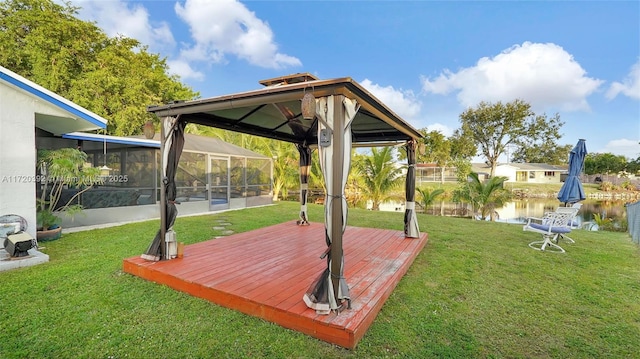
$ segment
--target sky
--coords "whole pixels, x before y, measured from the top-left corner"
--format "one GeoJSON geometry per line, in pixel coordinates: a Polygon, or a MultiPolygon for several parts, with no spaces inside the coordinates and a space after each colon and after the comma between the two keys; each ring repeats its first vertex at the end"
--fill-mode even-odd
{"type": "Polygon", "coordinates": [[[558,114],[564,123],[559,145],[574,144],[584,137],[589,152],[622,155],[630,159],[640,158],[640,1],[301,1],[180,0],[176,1],[72,0],[73,4],[81,7],[79,18],[94,22],[110,36],[124,35],[136,39],[166,60],[171,73],[205,98],[258,89],[260,80],[298,73],[308,72],[322,79],[351,77],[417,129],[437,130],[449,137],[460,125],[459,115],[466,109],[474,108],[482,101],[493,103],[520,99],[530,104],[536,114],[552,117],[558,114]]]}

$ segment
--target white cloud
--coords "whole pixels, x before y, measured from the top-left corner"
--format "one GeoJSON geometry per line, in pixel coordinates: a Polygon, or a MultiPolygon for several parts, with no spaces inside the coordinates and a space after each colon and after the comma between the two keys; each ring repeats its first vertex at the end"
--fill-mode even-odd
{"type": "Polygon", "coordinates": [[[401,117],[406,120],[414,120],[420,114],[421,108],[421,103],[416,98],[412,91],[397,90],[392,86],[388,86],[384,87],[377,84],[372,83],[368,78],[359,83],[383,103],[390,109],[401,117]]]}
{"type": "Polygon", "coordinates": [[[179,76],[181,80],[193,79],[198,80],[204,80],[205,76],[203,73],[193,69],[189,63],[182,60],[168,60],[167,64],[169,68],[169,72],[179,76]]]}
{"type": "Polygon", "coordinates": [[[612,153],[616,155],[622,155],[628,158],[634,160],[640,157],[640,144],[638,140],[620,139],[612,140],[607,143],[603,149],[596,151],[598,153],[612,153]]]}
{"type": "Polygon", "coordinates": [[[640,58],[631,68],[629,73],[622,83],[618,82],[614,82],[610,87],[606,94],[606,98],[613,99],[620,93],[633,99],[640,100],[640,58]]]}
{"type": "Polygon", "coordinates": [[[557,108],[568,111],[581,110],[589,110],[587,97],[598,89],[604,81],[587,77],[584,69],[560,46],[550,43],[545,44],[525,42],[521,45],[515,45],[492,58],[485,57],[478,60],[475,66],[461,69],[455,73],[447,69],[434,79],[422,77],[424,92],[445,95],[455,91],[459,102],[466,107],[476,106],[480,101],[495,102],[499,101],[506,102],[521,99],[529,103],[537,111],[557,108]]]}
{"type": "Polygon", "coordinates": [[[454,129],[446,125],[439,123],[433,123],[435,124],[428,125],[427,128],[428,131],[435,131],[439,132],[445,136],[447,137],[451,137],[454,133],[454,129]]]}
{"type": "Polygon", "coordinates": [[[156,24],[151,23],[147,9],[141,5],[131,4],[121,0],[103,1],[87,0],[73,0],[73,4],[81,7],[79,14],[80,18],[92,20],[111,37],[122,35],[139,40],[143,45],[147,45],[152,49],[158,50],[167,48],[171,48],[175,46],[175,41],[169,26],[166,22],[160,22],[156,24]]]}
{"type": "Polygon", "coordinates": [[[186,0],[183,6],[178,1],[174,7],[177,15],[190,27],[191,35],[196,44],[180,53],[182,59],[196,61],[210,61],[219,62],[223,61],[226,54],[234,55],[256,66],[279,69],[291,66],[301,66],[301,61],[294,57],[278,52],[278,46],[274,41],[274,37],[269,25],[258,18],[242,4],[235,0],[219,0],[215,1],[201,0],[186,0]]]}

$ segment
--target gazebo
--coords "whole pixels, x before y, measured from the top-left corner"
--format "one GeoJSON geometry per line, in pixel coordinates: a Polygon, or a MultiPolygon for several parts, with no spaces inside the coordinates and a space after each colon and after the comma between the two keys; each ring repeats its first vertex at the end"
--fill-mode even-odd
{"type": "Polygon", "coordinates": [[[318,150],[326,189],[324,218],[327,266],[304,296],[305,303],[321,315],[349,308],[351,303],[347,281],[343,274],[343,234],[347,225],[347,205],[344,191],[351,163],[351,147],[403,146],[407,149],[408,166],[406,184],[406,207],[404,219],[404,236],[410,238],[419,238],[420,234],[415,213],[415,153],[421,134],[351,78],[321,80],[307,72],[260,81],[263,89],[204,99],[149,106],[147,110],[161,119],[161,146],[163,173],[160,204],[161,208],[161,222],[159,230],[143,257],[149,261],[161,261],[175,257],[170,238],[176,215],[174,173],[184,142],[184,127],[188,122],[294,143],[300,153],[300,219],[296,222],[300,227],[308,224],[306,203],[307,183],[312,148],[318,150]]]}

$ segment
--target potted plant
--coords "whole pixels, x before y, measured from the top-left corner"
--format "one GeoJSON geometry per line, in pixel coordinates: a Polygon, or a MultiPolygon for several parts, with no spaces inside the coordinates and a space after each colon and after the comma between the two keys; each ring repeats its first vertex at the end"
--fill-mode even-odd
{"type": "Polygon", "coordinates": [[[62,229],[60,225],[62,219],[60,215],[64,213],[72,217],[83,209],[82,205],[73,202],[83,193],[88,190],[94,185],[102,182],[99,168],[85,166],[87,154],[75,148],[62,148],[54,150],[39,150],[37,163],[40,173],[41,194],[37,201],[37,237],[39,241],[44,241],[56,239],[60,237],[62,229]],[[63,203],[60,202],[64,190],[74,191],[70,198],[63,203]]]}

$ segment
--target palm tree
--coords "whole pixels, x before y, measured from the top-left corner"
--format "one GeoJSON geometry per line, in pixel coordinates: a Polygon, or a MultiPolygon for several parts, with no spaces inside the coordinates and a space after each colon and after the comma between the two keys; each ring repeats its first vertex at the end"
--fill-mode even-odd
{"type": "Polygon", "coordinates": [[[320,162],[319,155],[317,150],[313,150],[312,152],[310,173],[309,174],[309,188],[318,189],[322,189],[323,193],[326,191],[325,185],[320,162]]]}
{"type": "Polygon", "coordinates": [[[360,171],[359,166],[353,166],[349,173],[345,190],[345,195],[347,202],[350,207],[357,208],[366,208],[366,199],[362,189],[365,187],[364,182],[364,177],[360,171]]]}
{"type": "Polygon", "coordinates": [[[473,213],[479,213],[480,219],[486,219],[495,220],[497,216],[496,209],[505,205],[511,198],[511,193],[503,188],[503,184],[509,178],[502,176],[493,177],[485,182],[480,181],[478,174],[472,171],[469,175],[470,181],[466,184],[454,191],[454,201],[458,201],[469,202],[473,208],[473,213]]]}
{"type": "Polygon", "coordinates": [[[420,200],[416,202],[421,206],[422,206],[425,212],[426,212],[427,207],[432,206],[438,196],[444,193],[444,189],[439,188],[432,190],[429,188],[415,188],[420,195],[420,200]]]}
{"type": "Polygon", "coordinates": [[[268,140],[268,146],[265,146],[261,152],[267,156],[273,158],[273,200],[276,201],[279,199],[281,192],[284,200],[286,198],[289,189],[296,188],[299,186],[299,169],[298,152],[293,144],[288,142],[273,140],[268,140]]]}
{"type": "Polygon", "coordinates": [[[361,174],[363,182],[363,197],[367,200],[372,201],[372,210],[379,210],[380,204],[385,201],[399,196],[392,192],[402,185],[402,168],[396,166],[394,162],[394,147],[384,147],[380,149],[373,147],[371,155],[356,155],[354,165],[361,174]]]}

